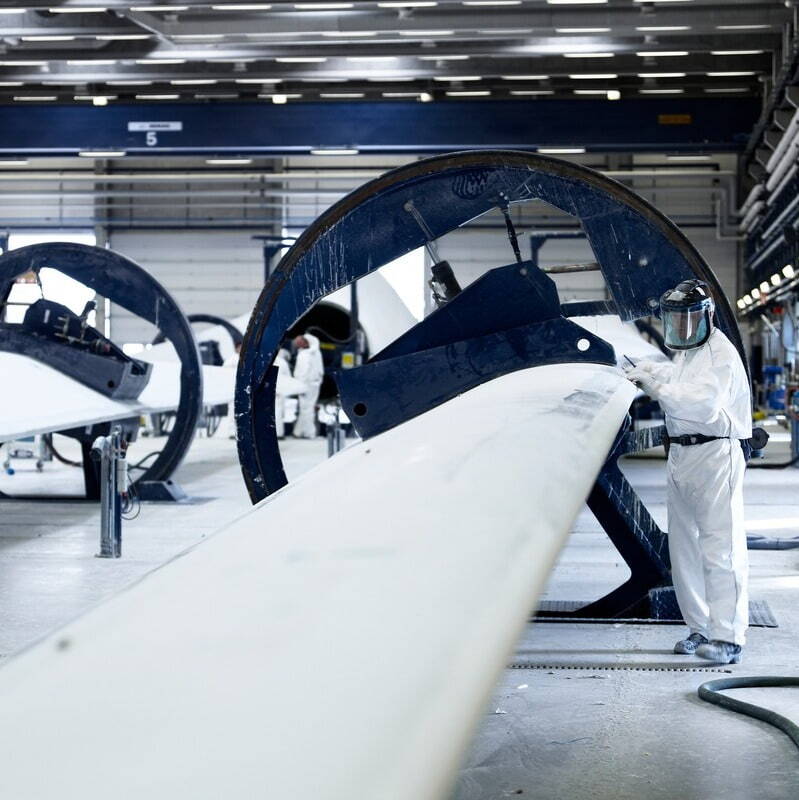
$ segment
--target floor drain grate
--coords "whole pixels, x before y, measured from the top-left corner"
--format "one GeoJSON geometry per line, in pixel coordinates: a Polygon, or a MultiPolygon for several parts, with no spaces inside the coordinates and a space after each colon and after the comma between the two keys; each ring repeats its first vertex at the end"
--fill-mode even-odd
{"type": "Polygon", "coordinates": [[[519,661],[507,665],[507,669],[556,670],[578,670],[601,671],[627,671],[650,672],[665,672],[718,673],[731,674],[733,670],[716,667],[687,667],[665,666],[615,665],[572,665],[542,664],[519,661]]]}

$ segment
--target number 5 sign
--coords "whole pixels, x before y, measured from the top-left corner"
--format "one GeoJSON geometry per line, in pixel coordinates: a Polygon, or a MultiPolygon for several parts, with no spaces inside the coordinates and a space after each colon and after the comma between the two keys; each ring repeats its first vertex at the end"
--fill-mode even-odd
{"type": "Polygon", "coordinates": [[[130,121],[128,124],[128,132],[141,132],[145,133],[145,144],[149,147],[154,147],[158,145],[158,135],[162,132],[175,132],[182,131],[183,127],[183,123],[179,121],[130,121]]]}

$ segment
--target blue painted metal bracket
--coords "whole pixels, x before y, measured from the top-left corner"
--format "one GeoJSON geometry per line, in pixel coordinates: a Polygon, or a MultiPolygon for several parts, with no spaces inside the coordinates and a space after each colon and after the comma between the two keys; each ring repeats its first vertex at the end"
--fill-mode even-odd
{"type": "Polygon", "coordinates": [[[159,282],[134,262],[111,250],[72,243],[55,242],[32,245],[0,254],[0,303],[5,302],[16,278],[30,271],[53,268],[93,289],[102,296],[158,327],[175,348],[180,360],[180,395],[175,424],[163,449],[139,479],[139,483],[168,480],[183,458],[194,437],[196,425],[202,409],[202,374],[197,346],[189,323],[173,298],[159,282]]]}
{"type": "Polygon", "coordinates": [[[490,270],[466,288],[451,301],[432,313],[361,367],[337,371],[335,376],[340,392],[342,405],[361,438],[368,438],[389,429],[495,377],[532,366],[579,361],[616,365],[615,355],[610,345],[561,316],[557,289],[552,279],[529,261],[490,270]]]}
{"type": "Polygon", "coordinates": [[[760,109],[756,98],[682,98],[666,97],[654,99],[632,98],[610,103],[604,100],[491,101],[403,102],[306,102],[281,105],[259,102],[224,103],[114,103],[105,107],[25,104],[25,108],[8,105],[0,108],[0,152],[9,155],[67,155],[90,149],[121,150],[140,155],[211,154],[306,154],[313,148],[355,147],[370,153],[443,153],[461,149],[499,147],[532,150],[541,146],[578,146],[604,151],[734,151],[743,149],[760,109]],[[131,122],[161,126],[161,130],[150,130],[149,146],[146,129],[130,131],[131,122]]]}

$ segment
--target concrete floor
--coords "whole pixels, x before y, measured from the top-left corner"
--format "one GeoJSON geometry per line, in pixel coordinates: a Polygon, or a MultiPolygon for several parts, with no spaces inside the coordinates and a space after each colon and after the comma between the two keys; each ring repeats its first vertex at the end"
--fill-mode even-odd
{"type": "MultiPolygon", "coordinates": [[[[671,646],[684,630],[676,626],[550,623],[527,626],[511,660],[528,666],[505,670],[458,776],[451,800],[489,800],[519,795],[542,800],[738,800],[783,800],[799,798],[799,773],[796,750],[785,735],[765,725],[703,703],[695,695],[700,682],[730,673],[702,672],[704,661],[671,655],[671,646]]],[[[9,655],[121,589],[208,536],[249,507],[232,442],[224,437],[196,441],[177,479],[198,502],[188,505],[144,505],[138,519],[125,524],[122,560],[97,560],[99,525],[96,505],[54,500],[38,503],[10,500],[0,502],[0,657],[9,655]]],[[[726,669],[738,675],[795,674],[799,647],[796,610],[799,597],[799,551],[750,552],[752,598],[768,601],[780,625],[778,629],[752,628],[743,664],[726,669]]],[[[623,581],[626,568],[589,513],[582,513],[544,596],[551,599],[592,600],[623,581]]],[[[799,536],[799,470],[748,470],[746,484],[748,530],[774,536],[799,536]]],[[[80,470],[48,464],[42,476],[20,461],[17,475],[0,477],[0,491],[66,493],[80,491],[80,470]]],[[[625,470],[659,523],[665,523],[664,463],[660,460],[628,460],[625,470]]],[[[325,456],[325,443],[321,441],[286,441],[284,458],[290,477],[301,474],[325,456]]],[[[748,689],[737,693],[799,720],[799,692],[748,689]]],[[[152,442],[138,442],[132,460],[148,452],[152,442]]],[[[780,461],[786,454],[782,444],[769,458],[780,461]]]]}

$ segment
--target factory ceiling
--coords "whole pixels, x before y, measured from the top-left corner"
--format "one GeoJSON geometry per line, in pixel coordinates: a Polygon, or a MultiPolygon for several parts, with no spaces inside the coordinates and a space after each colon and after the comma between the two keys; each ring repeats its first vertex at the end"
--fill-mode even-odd
{"type": "Polygon", "coordinates": [[[58,3],[34,0],[0,8],[0,103],[82,103],[271,101],[277,103],[312,101],[495,99],[623,99],[665,96],[750,97],[765,92],[782,61],[787,28],[795,19],[796,10],[784,2],[735,0],[390,0],[386,2],[272,2],[154,3],[114,0],[58,3]]]}

